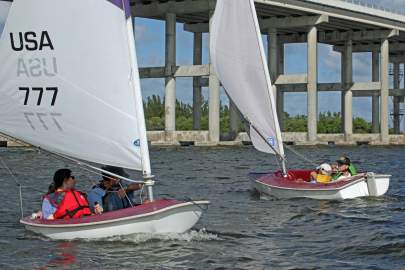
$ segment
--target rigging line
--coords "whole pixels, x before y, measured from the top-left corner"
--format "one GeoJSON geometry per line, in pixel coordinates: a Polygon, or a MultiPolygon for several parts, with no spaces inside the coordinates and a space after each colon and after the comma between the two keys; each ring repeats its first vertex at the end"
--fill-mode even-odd
{"type": "Polygon", "coordinates": [[[100,171],[110,175],[126,181],[134,183],[143,184],[146,182],[144,181],[138,181],[134,180],[114,174],[112,173],[101,169],[86,163],[87,162],[80,161],[70,157],[58,153],[54,153],[38,146],[35,146],[22,140],[18,140],[11,136],[7,134],[1,133],[6,136],[12,141],[19,144],[24,143],[28,145],[32,146],[36,149],[44,152],[55,157],[59,157],[67,160],[75,164],[84,169],[86,167],[93,169],[95,171],[92,171],[88,169],[88,171],[93,173],[94,174],[100,175],[100,171]]]}
{"type": "Polygon", "coordinates": [[[122,190],[123,189],[125,192],[125,196],[131,206],[132,209],[134,206],[128,195],[126,191],[122,185],[120,181],[118,181],[118,183],[122,190]]]}
{"type": "Polygon", "coordinates": [[[265,138],[254,125],[250,122],[248,118],[247,118],[242,114],[241,114],[243,119],[242,121],[246,123],[254,129],[259,135],[269,146],[274,152],[275,154],[275,159],[278,166],[279,167],[283,170],[281,163],[280,165],[280,160],[285,162],[286,158],[280,155],[275,149],[265,138]]]}
{"type": "MultiPolygon", "coordinates": [[[[83,166],[79,166],[81,165],[76,163],[69,161],[71,160],[67,160],[67,161],[72,163],[73,165],[74,166],[79,168],[84,171],[89,172],[98,176],[103,175],[98,172],[99,171],[89,169],[83,166]]],[[[62,161],[66,161],[66,159],[57,155],[55,155],[49,152],[45,151],[44,151],[48,156],[52,156],[56,159],[62,161]]],[[[93,185],[97,185],[98,183],[94,179],[87,176],[87,175],[83,176],[93,185]]],[[[111,179],[111,177],[107,176],[106,177],[110,179],[111,179]]],[[[42,149],[37,149],[40,150],[42,149]]]]}
{"type": "MultiPolygon", "coordinates": [[[[51,155],[59,156],[59,157],[67,160],[77,164],[77,165],[82,167],[83,168],[87,167],[87,169],[88,171],[94,173],[92,174],[103,175],[100,173],[104,173],[114,177],[116,177],[123,180],[128,182],[140,184],[144,184],[146,182],[144,181],[140,181],[134,180],[118,175],[102,169],[98,168],[87,163],[82,161],[77,160],[73,158],[66,156],[62,154],[49,152],[50,151],[44,150],[47,152],[51,155]]],[[[38,148],[42,150],[44,149],[40,148],[38,148]]]]}
{"type": "Polygon", "coordinates": [[[316,166],[315,167],[319,165],[315,162],[316,161],[310,159],[306,157],[302,154],[297,151],[290,146],[286,144],[284,144],[285,147],[300,158],[312,165],[316,166]]]}
{"type": "Polygon", "coordinates": [[[8,172],[18,187],[19,191],[19,198],[20,208],[21,218],[25,217],[24,216],[23,204],[22,191],[22,186],[20,182],[19,182],[17,178],[11,170],[7,165],[3,159],[3,158],[0,157],[0,161],[2,165],[8,172]]]}
{"type": "Polygon", "coordinates": [[[143,203],[143,198],[144,186],[146,185],[142,185],[142,187],[139,194],[140,202],[142,205],[143,203]]]}

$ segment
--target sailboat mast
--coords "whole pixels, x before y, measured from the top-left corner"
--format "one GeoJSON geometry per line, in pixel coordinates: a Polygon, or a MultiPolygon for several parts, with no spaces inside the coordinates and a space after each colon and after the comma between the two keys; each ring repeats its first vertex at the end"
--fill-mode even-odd
{"type": "MultiPolygon", "coordinates": [[[[137,60],[135,42],[133,22],[132,16],[127,16],[126,25],[127,23],[128,37],[129,47],[131,59],[131,65],[132,69],[131,76],[131,82],[134,89],[135,98],[136,116],[139,133],[140,149],[142,164],[143,175],[148,192],[148,197],[151,202],[154,198],[153,191],[153,187],[154,183],[153,176],[151,173],[151,168],[150,161],[149,150],[146,132],[146,128],[144,112],[142,95],[140,89],[141,89],[140,82],[137,60]]],[[[130,14],[130,11],[125,10],[130,5],[124,5],[127,0],[123,0],[123,6],[124,10],[126,14],[130,14]]]]}

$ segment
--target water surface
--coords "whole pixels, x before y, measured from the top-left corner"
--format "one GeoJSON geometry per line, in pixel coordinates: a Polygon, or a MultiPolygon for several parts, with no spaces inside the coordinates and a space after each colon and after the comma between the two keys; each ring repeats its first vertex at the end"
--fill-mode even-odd
{"type": "MultiPolygon", "coordinates": [[[[26,231],[18,222],[20,213],[18,201],[18,189],[6,169],[0,167],[0,181],[4,187],[0,191],[2,202],[0,209],[0,269],[399,269],[405,269],[405,147],[320,147],[298,147],[294,148],[319,163],[335,159],[344,154],[350,155],[360,169],[393,174],[391,185],[388,195],[381,198],[348,200],[343,202],[318,201],[307,199],[281,200],[261,200],[251,189],[247,176],[250,171],[262,172],[277,169],[274,157],[259,153],[250,147],[222,148],[203,148],[193,147],[152,149],[151,153],[153,169],[159,180],[155,190],[157,196],[200,199],[208,199],[213,203],[193,231],[180,235],[139,235],[107,239],[100,241],[52,241],[26,231]]],[[[24,210],[28,213],[40,207],[40,191],[46,190],[55,168],[70,167],[79,180],[81,189],[85,190],[98,181],[97,177],[69,163],[54,158],[46,154],[27,149],[0,149],[0,156],[12,170],[20,182],[24,184],[24,210]]],[[[290,168],[304,168],[310,166],[288,152],[290,168]]]]}

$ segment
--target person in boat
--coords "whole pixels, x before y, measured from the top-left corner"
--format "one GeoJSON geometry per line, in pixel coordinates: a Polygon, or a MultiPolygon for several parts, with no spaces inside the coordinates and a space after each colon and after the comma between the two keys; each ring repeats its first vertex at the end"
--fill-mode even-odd
{"type": "Polygon", "coordinates": [[[349,177],[357,175],[357,171],[355,167],[347,156],[344,156],[335,161],[338,163],[333,167],[334,171],[335,171],[332,176],[332,181],[338,181],[346,178],[349,177]]]}
{"type": "Polygon", "coordinates": [[[49,188],[48,193],[43,197],[42,204],[42,218],[50,220],[57,219],[62,219],[79,218],[91,214],[87,200],[84,194],[77,190],[75,190],[75,186],[76,182],[75,178],[72,174],[71,170],[67,169],[58,169],[54,175],[53,182],[49,188]]]}
{"type": "MultiPolygon", "coordinates": [[[[130,207],[134,205],[134,191],[142,189],[142,185],[138,184],[131,184],[127,186],[124,186],[119,178],[108,174],[103,172],[102,175],[102,180],[96,185],[88,192],[88,198],[90,206],[92,212],[96,214],[101,214],[105,212],[113,211],[130,207]]],[[[127,178],[129,176],[123,168],[112,166],[103,166],[102,170],[112,173],[112,174],[127,178]]]]}
{"type": "Polygon", "coordinates": [[[327,163],[324,163],[322,164],[316,168],[316,171],[311,172],[311,183],[327,183],[331,182],[332,178],[332,166],[327,163]]]}

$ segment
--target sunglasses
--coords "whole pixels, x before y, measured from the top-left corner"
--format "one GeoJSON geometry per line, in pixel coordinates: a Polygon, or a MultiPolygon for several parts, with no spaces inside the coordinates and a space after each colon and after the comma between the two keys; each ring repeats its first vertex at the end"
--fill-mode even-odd
{"type": "Polygon", "coordinates": [[[75,176],[70,176],[70,179],[71,177],[74,181],[75,180],[75,176]]]}

